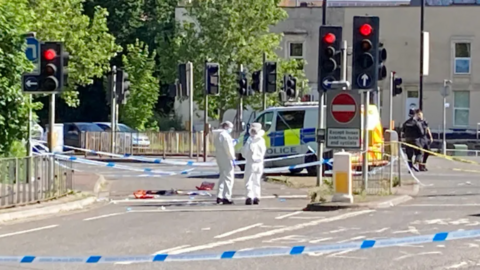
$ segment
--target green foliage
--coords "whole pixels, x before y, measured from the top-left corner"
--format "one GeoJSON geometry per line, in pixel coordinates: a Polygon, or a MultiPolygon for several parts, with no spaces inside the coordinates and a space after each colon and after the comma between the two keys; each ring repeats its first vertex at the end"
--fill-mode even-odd
{"type": "Polygon", "coordinates": [[[156,112],[155,117],[156,120],[159,124],[159,131],[171,131],[172,127],[175,131],[184,131],[186,130],[183,124],[183,121],[181,116],[174,115],[173,117],[157,114],[156,112]]]}
{"type": "Polygon", "coordinates": [[[137,40],[136,43],[127,46],[127,52],[123,57],[124,70],[129,74],[129,81],[131,82],[130,91],[130,95],[126,105],[121,105],[120,119],[122,122],[137,130],[143,131],[148,127],[152,127],[150,122],[153,116],[153,109],[158,99],[159,93],[159,85],[158,81],[153,75],[155,68],[155,52],[150,54],[148,46],[137,40]]]}
{"type": "Polygon", "coordinates": [[[74,92],[75,86],[79,85],[84,86],[92,83],[94,77],[101,78],[110,68],[109,60],[122,48],[115,44],[115,37],[108,32],[107,23],[107,10],[100,8],[96,8],[91,19],[87,16],[83,14],[83,4],[84,0],[36,0],[31,2],[29,8],[34,12],[33,23],[29,30],[36,32],[37,36],[40,40],[60,41],[65,41],[66,50],[71,56],[69,63],[69,90],[63,95],[68,105],[72,106],[76,106],[80,103],[77,98],[78,92],[74,92]]]}
{"type": "Polygon", "coordinates": [[[33,67],[30,62],[26,59],[24,51],[25,41],[23,35],[28,31],[29,23],[29,19],[33,16],[31,11],[28,10],[26,1],[0,0],[0,27],[1,31],[0,38],[0,138],[0,156],[7,156],[10,152],[15,141],[20,141],[25,137],[28,120],[28,109],[31,105],[21,91],[20,83],[22,73],[30,71],[33,67]]]}
{"type": "MultiPolygon", "coordinates": [[[[275,52],[279,47],[281,34],[270,33],[269,28],[287,17],[286,12],[278,7],[278,0],[249,0],[241,1],[219,0],[212,1],[198,0],[192,0],[191,4],[187,6],[185,16],[191,19],[183,21],[177,38],[174,43],[179,46],[175,52],[180,61],[192,61],[195,69],[195,92],[194,99],[200,105],[200,109],[204,108],[203,95],[204,83],[203,76],[204,64],[206,60],[220,63],[221,93],[219,97],[213,97],[209,99],[210,116],[215,118],[221,117],[226,110],[236,108],[238,100],[237,87],[238,65],[242,63],[249,73],[261,69],[263,53],[266,53],[268,61],[279,61],[278,76],[279,85],[283,73],[289,73],[299,76],[298,85],[302,85],[302,81],[305,77],[302,72],[297,69],[297,62],[293,60],[288,61],[279,59],[275,52]],[[217,111],[221,115],[216,115],[217,111]]],[[[250,105],[258,108],[261,104],[261,97],[259,95],[245,100],[244,106],[250,105]]],[[[276,95],[269,98],[271,104],[275,102],[276,95]]]]}

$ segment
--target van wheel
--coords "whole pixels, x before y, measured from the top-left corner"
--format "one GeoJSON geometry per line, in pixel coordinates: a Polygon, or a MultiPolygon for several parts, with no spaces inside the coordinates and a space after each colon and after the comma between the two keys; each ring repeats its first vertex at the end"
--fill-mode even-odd
{"type": "Polygon", "coordinates": [[[293,174],[297,174],[303,171],[303,168],[298,168],[296,169],[289,169],[290,173],[293,174]]]}

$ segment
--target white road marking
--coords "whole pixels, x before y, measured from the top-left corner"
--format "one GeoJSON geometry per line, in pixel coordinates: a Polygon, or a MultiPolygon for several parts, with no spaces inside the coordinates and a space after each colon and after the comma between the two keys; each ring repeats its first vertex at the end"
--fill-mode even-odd
{"type": "MultiPolygon", "coordinates": [[[[394,259],[396,261],[402,260],[403,259],[412,257],[416,256],[427,255],[433,255],[437,254],[440,255],[443,253],[438,251],[434,251],[432,252],[423,252],[421,253],[409,254],[402,256],[399,257],[394,259]]],[[[402,252],[403,253],[405,254],[406,253],[402,252]]]]}
{"type": "Polygon", "coordinates": [[[293,216],[288,219],[300,219],[307,220],[318,219],[319,217],[320,216],[314,217],[304,217],[300,216],[300,217],[293,216]]]}
{"type": "Polygon", "coordinates": [[[126,213],[124,212],[120,213],[115,213],[103,215],[93,217],[84,219],[82,220],[85,221],[95,220],[99,219],[113,216],[122,215],[126,213]]]}
{"type": "Polygon", "coordinates": [[[420,234],[418,230],[413,226],[408,226],[408,230],[398,231],[393,232],[393,234],[406,233],[410,233],[419,235],[420,234]]]}
{"type": "Polygon", "coordinates": [[[283,228],[287,226],[285,225],[264,225],[260,226],[260,228],[283,228]]]}
{"type": "Polygon", "coordinates": [[[334,239],[330,237],[328,238],[323,238],[315,240],[310,241],[309,243],[313,243],[311,244],[327,241],[332,239],[334,239]]]}
{"type": "Polygon", "coordinates": [[[49,225],[51,226],[47,226],[33,229],[21,231],[10,233],[0,235],[0,238],[2,238],[17,235],[32,232],[48,229],[54,228],[60,226],[58,225],[49,225]]]}
{"type": "Polygon", "coordinates": [[[265,243],[269,243],[280,242],[280,241],[284,244],[297,244],[307,242],[307,239],[308,237],[300,235],[288,235],[290,236],[286,236],[282,237],[263,241],[265,243]]]}
{"type": "Polygon", "coordinates": [[[321,224],[345,219],[365,214],[374,212],[376,210],[360,210],[362,211],[351,212],[331,217],[300,224],[288,227],[276,229],[269,231],[260,233],[253,235],[242,237],[237,238],[226,241],[215,242],[207,244],[175,251],[171,254],[177,254],[207,249],[236,243],[237,242],[242,242],[256,239],[274,235],[302,229],[309,227],[315,226],[321,224]]]}
{"type": "Polygon", "coordinates": [[[480,204],[473,203],[475,204],[417,204],[401,205],[398,206],[402,207],[476,207],[480,206],[480,204]]]}
{"type": "Polygon", "coordinates": [[[258,223],[256,224],[255,224],[248,226],[237,229],[223,234],[215,236],[214,238],[221,238],[229,236],[239,232],[241,232],[263,225],[263,223],[258,223]]]}
{"type": "Polygon", "coordinates": [[[275,219],[279,220],[289,217],[303,213],[303,211],[298,211],[296,212],[295,212],[284,215],[276,217],[275,219]]]}
{"type": "MultiPolygon", "coordinates": [[[[157,210],[159,209],[141,210],[129,210],[128,213],[156,213],[179,212],[219,212],[240,211],[247,211],[251,212],[258,211],[298,211],[298,208],[278,208],[270,207],[272,208],[264,207],[216,207],[214,208],[191,208],[173,209],[157,210]]],[[[152,202],[149,200],[143,202],[145,203],[152,202]]]]}
{"type": "Polygon", "coordinates": [[[151,255],[164,254],[168,254],[168,252],[170,252],[184,248],[191,246],[189,245],[184,245],[180,246],[171,248],[158,251],[151,255]]]}
{"type": "Polygon", "coordinates": [[[460,268],[466,266],[468,266],[468,263],[466,262],[461,262],[461,263],[450,266],[445,269],[455,269],[460,268]]]}
{"type": "Polygon", "coordinates": [[[359,236],[355,237],[348,239],[337,242],[338,243],[342,243],[358,240],[364,239],[367,237],[363,236],[359,236]]]}
{"type": "Polygon", "coordinates": [[[346,250],[342,251],[328,255],[327,258],[341,258],[358,259],[365,259],[367,258],[359,257],[342,256],[340,256],[354,251],[357,251],[355,250],[346,250]]]}
{"type": "Polygon", "coordinates": [[[390,229],[391,228],[387,227],[385,228],[381,228],[383,229],[368,231],[362,233],[364,234],[368,234],[377,233],[381,233],[386,231],[390,229]]]}

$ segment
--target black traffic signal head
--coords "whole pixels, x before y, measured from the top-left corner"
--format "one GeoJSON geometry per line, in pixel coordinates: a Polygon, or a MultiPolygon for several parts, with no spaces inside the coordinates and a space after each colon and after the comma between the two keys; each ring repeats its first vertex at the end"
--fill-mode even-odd
{"type": "Polygon", "coordinates": [[[321,26],[319,32],[320,30],[319,41],[319,51],[318,74],[318,81],[321,85],[321,87],[325,92],[331,88],[331,81],[341,81],[341,64],[342,60],[341,49],[343,28],[339,26],[321,26]]]}
{"type": "Polygon", "coordinates": [[[355,16],[353,22],[353,30],[352,45],[353,49],[352,56],[352,89],[377,89],[378,74],[380,61],[379,58],[379,17],[367,16],[355,16]]]}
{"type": "Polygon", "coordinates": [[[184,63],[182,63],[178,65],[178,79],[177,86],[180,90],[178,93],[178,95],[183,96],[189,96],[187,84],[187,77],[186,66],[188,66],[184,63]]]}
{"type": "Polygon", "coordinates": [[[284,90],[287,97],[291,98],[295,98],[297,94],[296,87],[296,82],[297,82],[296,78],[291,75],[285,75],[284,78],[284,85],[283,90],[284,90]]]}
{"type": "Polygon", "coordinates": [[[385,61],[387,60],[387,52],[385,48],[383,43],[379,42],[379,46],[378,57],[379,60],[378,77],[379,82],[387,77],[387,69],[385,65],[385,61]]]}
{"type": "Polygon", "coordinates": [[[238,91],[240,96],[247,96],[248,94],[248,84],[247,77],[245,72],[241,71],[240,73],[239,71],[238,84],[238,91]]]}
{"type": "Polygon", "coordinates": [[[275,62],[265,62],[263,68],[263,91],[267,93],[275,93],[277,89],[277,84],[276,86],[277,80],[277,63],[275,62]]]}
{"type": "Polygon", "coordinates": [[[220,93],[220,65],[217,63],[206,63],[205,67],[206,79],[206,94],[211,95],[219,95],[220,93]]]}
{"type": "Polygon", "coordinates": [[[260,91],[261,81],[261,72],[260,70],[258,71],[254,71],[252,74],[252,82],[251,87],[253,91],[260,91]]]}
{"type": "Polygon", "coordinates": [[[117,73],[116,84],[116,90],[118,98],[119,103],[123,104],[127,104],[126,103],[130,95],[130,93],[129,89],[131,84],[127,77],[129,77],[127,72],[123,70],[119,69],[118,69],[116,75],[117,73]]]}
{"type": "Polygon", "coordinates": [[[58,92],[62,91],[64,83],[64,60],[63,43],[59,42],[45,42],[41,44],[40,79],[40,90],[47,92],[58,92]]]}
{"type": "Polygon", "coordinates": [[[402,94],[403,90],[403,85],[402,87],[403,82],[402,78],[398,77],[394,77],[393,82],[393,88],[392,95],[394,96],[402,94]]]}

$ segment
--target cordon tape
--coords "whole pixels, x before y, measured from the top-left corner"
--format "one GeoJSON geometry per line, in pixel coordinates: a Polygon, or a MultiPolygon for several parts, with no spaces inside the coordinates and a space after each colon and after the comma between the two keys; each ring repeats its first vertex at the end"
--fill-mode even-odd
{"type": "Polygon", "coordinates": [[[129,256],[103,256],[99,255],[89,256],[64,257],[34,256],[29,255],[25,256],[0,256],[0,262],[5,263],[18,263],[22,264],[35,263],[82,263],[93,264],[104,263],[108,264],[122,262],[161,262],[192,261],[225,260],[247,258],[255,258],[281,256],[294,256],[317,252],[331,252],[347,250],[362,250],[376,248],[394,247],[394,246],[442,242],[461,239],[476,238],[480,236],[480,230],[471,230],[467,231],[441,232],[436,234],[408,237],[376,240],[367,240],[347,243],[310,246],[297,246],[281,248],[256,249],[233,251],[228,251],[216,253],[203,253],[177,254],[173,255],[165,254],[129,256]]]}

